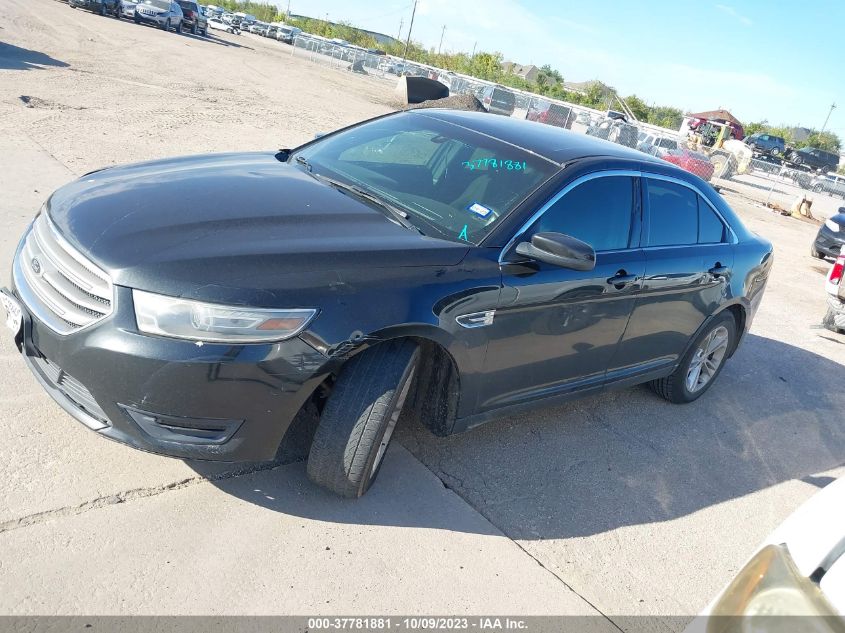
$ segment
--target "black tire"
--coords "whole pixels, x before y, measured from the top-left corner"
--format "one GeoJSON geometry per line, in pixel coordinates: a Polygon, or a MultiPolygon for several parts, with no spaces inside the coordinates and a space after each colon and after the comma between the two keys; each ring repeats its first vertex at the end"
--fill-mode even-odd
{"type": "Polygon", "coordinates": [[[810,249],[810,253],[811,257],[818,259],[824,259],[824,255],[816,249],[815,245],[811,243],[810,249]]]}
{"type": "Polygon", "coordinates": [[[106,7],[104,3],[101,3],[100,6],[99,15],[103,17],[106,15],[106,7]]]}
{"type": "Polygon", "coordinates": [[[202,37],[208,37],[208,31],[206,26],[201,32],[202,37]]]}
{"type": "Polygon", "coordinates": [[[780,153],[780,150],[777,148],[772,148],[770,152],[771,156],[775,158],[779,157],[780,153]]]}
{"type": "Polygon", "coordinates": [[[817,184],[813,187],[812,191],[816,193],[820,193],[823,191],[823,187],[821,184],[817,184]]]}
{"type": "Polygon", "coordinates": [[[141,24],[140,20],[136,15],[134,18],[134,21],[136,25],[140,25],[141,24]]]}
{"type": "Polygon", "coordinates": [[[822,326],[831,331],[838,333],[843,333],[842,329],[836,326],[834,319],[836,314],[830,306],[828,306],[827,311],[825,315],[822,320],[822,326]]]}
{"type": "Polygon", "coordinates": [[[652,381],[649,384],[653,391],[670,402],[679,404],[692,402],[702,396],[715,382],[735,344],[737,327],[735,319],[731,313],[722,313],[713,319],[696,338],[676,370],[669,376],[652,381]],[[693,360],[697,353],[701,344],[709,337],[712,332],[723,326],[728,332],[727,348],[715,372],[709,380],[695,391],[691,391],[687,385],[687,376],[693,360]]]}
{"type": "Polygon", "coordinates": [[[198,30],[198,26],[196,22],[196,20],[192,25],[191,30],[191,34],[193,35],[197,35],[198,30]]]}
{"type": "Polygon", "coordinates": [[[183,30],[182,20],[179,20],[175,28],[175,32],[178,34],[182,34],[183,30]]]}
{"type": "Polygon", "coordinates": [[[169,31],[170,29],[170,20],[168,19],[161,27],[162,30],[169,31]]]}
{"type": "Polygon", "coordinates": [[[413,341],[403,339],[383,343],[361,353],[349,361],[342,370],[322,413],[309,454],[306,471],[313,482],[343,497],[356,498],[364,494],[376,478],[394,428],[409,391],[417,367],[418,347],[413,341]]]}
{"type": "Polygon", "coordinates": [[[803,163],[803,159],[798,155],[793,154],[792,158],[792,162],[796,165],[800,165],[803,163]]]}

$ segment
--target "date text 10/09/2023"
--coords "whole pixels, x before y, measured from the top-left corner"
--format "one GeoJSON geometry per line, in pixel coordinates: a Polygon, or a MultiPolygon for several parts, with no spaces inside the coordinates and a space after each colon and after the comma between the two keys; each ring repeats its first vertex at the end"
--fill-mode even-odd
{"type": "Polygon", "coordinates": [[[510,171],[522,171],[526,170],[527,166],[526,162],[507,159],[500,159],[493,157],[488,157],[467,161],[463,161],[462,165],[471,171],[477,170],[498,169],[504,169],[510,171]]]}
{"type": "Polygon", "coordinates": [[[510,630],[528,630],[528,625],[524,619],[505,617],[449,617],[416,616],[412,617],[331,617],[309,618],[307,624],[309,630],[359,630],[363,631],[382,630],[406,630],[419,631],[466,630],[487,631],[510,630]]]}

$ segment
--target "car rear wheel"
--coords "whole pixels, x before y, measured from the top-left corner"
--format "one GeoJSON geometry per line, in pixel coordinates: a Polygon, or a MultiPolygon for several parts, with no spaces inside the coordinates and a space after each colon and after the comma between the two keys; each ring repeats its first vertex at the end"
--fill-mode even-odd
{"type": "Polygon", "coordinates": [[[180,19],[177,23],[175,30],[175,31],[177,34],[181,34],[183,32],[183,28],[181,20],[180,19]]]}
{"type": "Polygon", "coordinates": [[[343,497],[356,498],[364,494],[376,478],[414,377],[419,353],[417,345],[410,340],[404,339],[380,344],[359,354],[348,362],[339,375],[323,411],[311,447],[307,464],[308,476],[317,484],[343,497]]]}
{"type": "Polygon", "coordinates": [[[191,32],[193,35],[196,35],[198,31],[198,27],[196,22],[192,23],[191,32]]]}
{"type": "Polygon", "coordinates": [[[816,193],[820,193],[823,191],[823,187],[821,184],[817,184],[813,187],[812,191],[816,193]]]}
{"type": "Polygon", "coordinates": [[[649,385],[657,394],[674,403],[688,403],[697,399],[710,388],[721,371],[730,352],[733,348],[736,335],[736,322],[731,313],[723,313],[718,316],[700,333],[675,371],[667,377],[652,381],[649,385]]]}
{"type": "Polygon", "coordinates": [[[774,157],[778,157],[780,154],[780,150],[777,148],[772,148],[770,154],[774,157]]]}
{"type": "Polygon", "coordinates": [[[798,155],[793,155],[792,158],[792,162],[796,165],[800,165],[803,163],[803,159],[798,155]]]}
{"type": "Polygon", "coordinates": [[[815,244],[811,244],[810,249],[810,253],[811,257],[818,259],[823,259],[824,255],[819,251],[816,249],[815,244]]]}
{"type": "Polygon", "coordinates": [[[99,15],[104,17],[106,14],[106,7],[104,2],[101,2],[99,11],[99,15]]]}

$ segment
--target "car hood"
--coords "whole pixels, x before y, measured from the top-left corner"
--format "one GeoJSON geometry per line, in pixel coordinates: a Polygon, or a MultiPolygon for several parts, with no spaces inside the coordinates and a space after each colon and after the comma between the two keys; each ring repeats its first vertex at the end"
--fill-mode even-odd
{"type": "MultiPolygon", "coordinates": [[[[333,279],[354,269],[448,266],[461,262],[470,246],[423,236],[388,219],[381,211],[321,182],[299,168],[277,161],[273,153],[246,153],[176,158],[104,169],[89,174],[57,190],[47,202],[47,212],[59,232],[82,253],[106,271],[118,285],[184,296],[211,285],[261,289],[285,287],[278,280],[329,270],[333,279]]],[[[311,276],[325,281],[326,275],[311,276]]]]}

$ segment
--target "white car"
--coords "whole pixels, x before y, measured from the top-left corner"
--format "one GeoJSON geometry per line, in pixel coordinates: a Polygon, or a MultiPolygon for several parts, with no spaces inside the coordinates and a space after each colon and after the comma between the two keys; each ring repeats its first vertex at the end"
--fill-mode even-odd
{"type": "Polygon", "coordinates": [[[845,477],[829,484],[805,503],[771,534],[733,580],[702,614],[689,625],[686,633],[702,633],[713,630],[742,630],[763,632],[777,630],[812,630],[819,633],[845,631],[845,501],[845,477]],[[812,625],[809,629],[799,626],[797,621],[782,620],[778,623],[760,617],[748,621],[747,616],[782,616],[824,616],[800,621],[812,625]]]}
{"type": "Polygon", "coordinates": [[[121,17],[134,18],[137,2],[133,0],[123,0],[121,4],[121,17]]]}
{"type": "Polygon", "coordinates": [[[225,31],[229,33],[236,34],[240,34],[240,30],[230,24],[225,23],[221,19],[214,17],[216,18],[208,18],[208,27],[212,29],[225,31]]]}

